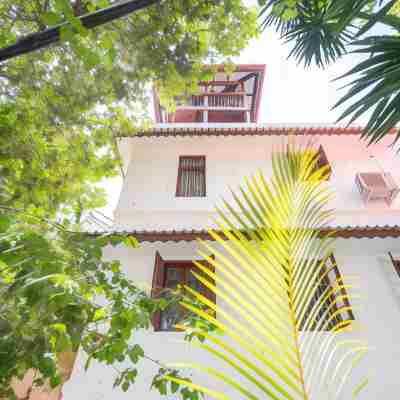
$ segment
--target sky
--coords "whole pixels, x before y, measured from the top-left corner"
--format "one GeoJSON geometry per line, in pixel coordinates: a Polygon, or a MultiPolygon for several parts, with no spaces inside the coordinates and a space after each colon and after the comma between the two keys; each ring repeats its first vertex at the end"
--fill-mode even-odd
{"type": "Polygon", "coordinates": [[[312,67],[306,69],[301,65],[297,65],[294,59],[287,60],[291,45],[285,44],[273,30],[266,30],[257,40],[253,40],[249,47],[245,49],[237,61],[241,63],[258,63],[266,65],[266,73],[264,83],[262,100],[259,119],[259,123],[333,123],[340,116],[340,110],[330,110],[345,92],[339,89],[344,83],[331,81],[349,70],[360,61],[361,57],[354,55],[345,56],[333,65],[323,69],[312,67]]]}
{"type": "MultiPolygon", "coordinates": [[[[259,123],[303,124],[310,123],[334,123],[344,109],[330,110],[346,91],[340,89],[344,82],[333,82],[334,79],[348,71],[363,59],[359,56],[352,54],[344,56],[335,63],[325,69],[320,69],[316,67],[305,68],[301,65],[297,65],[295,61],[286,59],[290,51],[290,45],[284,43],[271,28],[263,32],[259,38],[252,40],[249,46],[239,56],[233,60],[237,63],[250,64],[266,64],[266,71],[259,117],[259,123]]],[[[111,217],[117,203],[122,183],[120,178],[103,183],[108,195],[108,205],[101,210],[111,217]]],[[[363,124],[367,121],[365,117],[358,120],[356,124],[363,124]]]]}

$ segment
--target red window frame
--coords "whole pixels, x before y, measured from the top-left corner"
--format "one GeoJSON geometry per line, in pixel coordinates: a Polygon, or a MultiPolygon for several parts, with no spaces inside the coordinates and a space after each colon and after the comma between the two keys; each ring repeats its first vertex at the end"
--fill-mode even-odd
{"type": "MultiPolygon", "coordinates": [[[[342,311],[330,322],[326,328],[326,330],[330,330],[333,327],[340,322],[348,322],[349,325],[355,318],[353,312],[351,308],[346,289],[343,287],[340,290],[340,295],[337,291],[333,296],[333,298],[340,296],[344,296],[343,301],[342,299],[343,305],[338,308],[337,303],[325,317],[329,319],[330,315],[344,307],[347,309],[342,311]]],[[[332,253],[327,261],[331,264],[329,267],[325,264],[321,270],[321,274],[324,274],[329,268],[333,268],[329,271],[334,275],[335,280],[339,285],[343,286],[343,280],[341,275],[335,258],[332,253]]],[[[323,281],[320,281],[321,291],[322,292],[328,284],[331,288],[333,284],[328,272],[328,274],[324,276],[323,281]]],[[[318,293],[313,297],[307,307],[311,310],[315,303],[320,300],[318,293]]],[[[304,327],[304,321],[306,317],[305,314],[303,321],[300,322],[300,331],[302,331],[304,327]]],[[[312,331],[316,329],[313,325],[310,330],[312,331]]],[[[320,315],[317,320],[317,321],[323,316],[320,315]]],[[[326,310],[322,309],[322,313],[326,310]]]]}
{"type": "MultiPolygon", "coordinates": [[[[184,278],[181,283],[183,285],[187,284],[191,268],[192,270],[197,268],[192,260],[164,260],[157,250],[155,257],[155,264],[153,274],[151,297],[158,298],[163,295],[163,293],[166,288],[166,282],[167,272],[169,268],[184,268],[184,278]]],[[[173,329],[162,329],[162,312],[156,312],[153,316],[153,326],[155,331],[176,331],[173,329]]],[[[202,294],[214,303],[216,302],[216,298],[215,294],[205,287],[202,294]]],[[[202,265],[207,265],[212,272],[215,272],[215,268],[209,263],[205,261],[201,261],[202,265]]]]}
{"type": "MultiPolygon", "coordinates": [[[[177,178],[176,193],[176,197],[206,197],[206,157],[203,155],[183,155],[179,157],[178,174],[177,178]],[[203,187],[201,193],[197,194],[193,194],[193,190],[195,190],[195,186],[189,186],[189,188],[185,190],[185,189],[182,185],[182,179],[183,171],[187,168],[184,165],[184,163],[189,160],[190,161],[197,161],[202,160],[202,165],[199,169],[202,175],[203,179],[203,187]]],[[[193,167],[189,167],[189,171],[190,170],[196,171],[197,168],[193,167]]]]}

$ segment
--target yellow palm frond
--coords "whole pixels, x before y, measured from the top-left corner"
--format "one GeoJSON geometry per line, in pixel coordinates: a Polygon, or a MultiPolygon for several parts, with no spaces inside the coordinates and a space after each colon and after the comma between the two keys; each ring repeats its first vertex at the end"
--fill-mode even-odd
{"type": "MultiPolygon", "coordinates": [[[[186,286],[187,293],[197,300],[196,305],[186,300],[182,304],[187,310],[216,327],[224,336],[219,336],[202,328],[190,328],[202,341],[191,343],[212,355],[224,369],[196,364],[179,364],[175,366],[200,370],[229,386],[239,394],[241,398],[278,400],[343,399],[344,393],[358,394],[367,384],[367,379],[350,387],[348,379],[366,352],[367,344],[355,337],[358,324],[342,315],[353,316],[349,292],[354,292],[356,286],[352,277],[338,275],[336,263],[332,254],[334,239],[329,235],[321,236],[321,231],[329,222],[334,212],[327,207],[332,194],[320,180],[326,171],[316,168],[315,152],[289,144],[283,150],[272,154],[273,175],[269,181],[260,173],[246,181],[239,194],[233,193],[233,204],[224,201],[224,209],[217,209],[216,229],[208,231],[214,242],[201,241],[200,255],[214,268],[196,262],[199,273],[194,273],[199,282],[217,296],[216,304],[204,295],[186,286]]],[[[187,386],[217,399],[227,399],[226,394],[191,383],[187,386]]],[[[186,384],[175,377],[165,377],[175,383],[186,384]]]]}

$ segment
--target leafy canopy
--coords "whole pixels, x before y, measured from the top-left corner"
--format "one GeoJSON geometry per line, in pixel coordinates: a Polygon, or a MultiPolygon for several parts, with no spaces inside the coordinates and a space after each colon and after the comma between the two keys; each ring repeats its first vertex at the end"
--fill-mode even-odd
{"type": "Polygon", "coordinates": [[[191,0],[190,7],[180,0],[166,1],[89,32],[81,26],[77,16],[116,2],[105,0],[98,1],[40,0],[36,1],[6,0],[0,3],[0,47],[15,43],[21,36],[44,29],[62,21],[68,21],[69,25],[61,32],[62,43],[0,64],[0,163],[7,186],[6,197],[1,201],[8,206],[27,209],[42,215],[55,215],[61,208],[66,214],[85,207],[96,207],[104,203],[104,197],[96,185],[101,179],[116,175],[119,171],[119,159],[115,146],[115,135],[133,131],[149,123],[146,112],[149,85],[154,84],[160,88],[164,100],[188,90],[193,90],[203,73],[201,66],[206,61],[221,61],[238,54],[257,33],[256,13],[244,6],[241,0],[216,1],[191,0]]]}
{"type": "MultiPolygon", "coordinates": [[[[116,367],[126,359],[130,366],[121,370],[116,383],[126,391],[134,381],[138,372],[137,363],[146,356],[144,349],[132,343],[133,332],[148,327],[152,312],[166,307],[165,299],[152,300],[123,275],[118,262],[107,262],[102,259],[102,247],[124,242],[124,238],[115,236],[95,237],[68,231],[68,225],[61,226],[43,222],[43,217],[53,220],[64,214],[75,214],[78,220],[82,210],[104,204],[104,196],[96,185],[101,179],[118,174],[119,158],[115,146],[115,136],[148,125],[148,117],[145,112],[149,87],[155,83],[165,101],[182,92],[194,90],[204,73],[201,67],[204,62],[222,62],[238,54],[257,33],[256,14],[239,0],[191,0],[189,8],[186,1],[176,0],[166,1],[92,31],[86,31],[79,22],[77,16],[117,2],[105,0],[34,0],[5,0],[0,3],[0,48],[15,43],[20,37],[64,21],[70,23],[61,33],[62,43],[34,53],[16,58],[0,65],[0,165],[1,171],[0,194],[0,293],[3,300],[0,306],[0,397],[12,398],[11,377],[22,377],[30,368],[39,372],[35,385],[40,385],[47,379],[53,387],[63,381],[59,368],[59,360],[65,352],[75,352],[79,343],[90,359],[96,359],[116,367]]],[[[193,398],[194,394],[183,387],[182,398],[193,398]]]]}
{"type": "MultiPolygon", "coordinates": [[[[118,261],[105,261],[103,255],[105,246],[128,246],[133,250],[139,245],[134,238],[115,235],[93,236],[68,230],[65,226],[51,224],[25,215],[0,216],[0,294],[2,300],[0,306],[0,397],[14,398],[12,378],[22,379],[30,369],[36,372],[32,387],[43,386],[46,382],[54,388],[67,379],[73,365],[73,356],[79,348],[87,357],[86,369],[94,359],[120,370],[114,384],[126,391],[134,382],[139,372],[138,363],[146,357],[145,350],[135,342],[135,332],[141,329],[149,329],[153,312],[164,309],[169,303],[162,299],[152,299],[141,289],[125,276],[118,261]],[[65,359],[72,356],[72,363],[65,365],[65,359]]],[[[178,301],[173,295],[168,302],[178,301]]]]}
{"type": "Polygon", "coordinates": [[[399,139],[399,130],[395,127],[400,121],[400,110],[398,106],[400,93],[400,73],[398,68],[400,53],[400,23],[399,12],[400,2],[396,0],[353,0],[259,0],[262,7],[260,17],[264,27],[272,26],[280,33],[282,38],[294,46],[288,55],[307,67],[314,63],[319,67],[323,67],[334,62],[348,52],[366,55],[366,61],[361,62],[341,78],[349,78],[350,82],[346,86],[348,91],[333,108],[346,104],[348,105],[338,120],[346,120],[350,123],[357,121],[362,115],[368,115],[369,121],[363,132],[363,136],[371,143],[377,142],[392,130],[396,132],[395,141],[399,139]],[[370,30],[378,24],[384,27],[385,34],[373,35],[370,30]]]}

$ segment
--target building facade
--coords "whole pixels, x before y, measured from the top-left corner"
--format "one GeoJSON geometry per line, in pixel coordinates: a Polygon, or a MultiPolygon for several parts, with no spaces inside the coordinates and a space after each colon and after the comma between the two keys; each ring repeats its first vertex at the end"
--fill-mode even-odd
{"type": "MultiPolygon", "coordinates": [[[[396,261],[400,254],[400,200],[396,182],[400,182],[400,158],[391,146],[394,137],[390,134],[378,144],[368,146],[360,138],[362,127],[343,127],[324,125],[266,125],[257,123],[259,107],[264,79],[264,65],[242,65],[229,77],[220,66],[211,82],[201,84],[201,92],[195,96],[178,99],[176,112],[172,114],[162,109],[155,94],[156,125],[150,131],[120,139],[119,146],[124,161],[125,179],[114,217],[114,230],[134,235],[141,243],[139,250],[121,246],[106,249],[107,258],[120,260],[126,274],[150,293],[156,282],[167,287],[177,282],[191,284],[188,272],[192,260],[200,259],[196,238],[210,239],[206,231],[213,223],[215,207],[232,198],[230,189],[237,190],[245,178],[261,170],[268,179],[272,172],[271,154],[291,135],[302,144],[311,140],[320,153],[322,163],[329,166],[330,175],[326,183],[336,195],[330,204],[336,211],[335,218],[327,229],[334,231],[337,238],[334,254],[340,274],[358,276],[363,299],[352,306],[352,318],[361,325],[370,349],[363,367],[364,374],[370,376],[370,381],[360,397],[367,400],[397,398],[400,387],[400,342],[397,335],[400,322],[400,270],[396,261]]],[[[79,354],[71,378],[63,387],[63,400],[86,399],[97,400],[130,398],[149,400],[159,399],[160,395],[149,387],[158,367],[144,360],[139,366],[140,375],[136,384],[127,394],[112,386],[115,375],[111,368],[96,364],[86,373],[83,368],[85,360],[79,354]]],[[[153,330],[138,333],[135,338],[152,358],[166,362],[196,361],[210,365],[216,363],[210,355],[183,342],[183,334],[172,329],[171,316],[166,312],[155,321],[153,330]]],[[[226,394],[234,399],[242,398],[227,389],[226,394]]],[[[204,377],[195,375],[194,379],[204,383],[204,377]]],[[[208,386],[218,388],[217,383],[209,381],[208,386]]]]}

